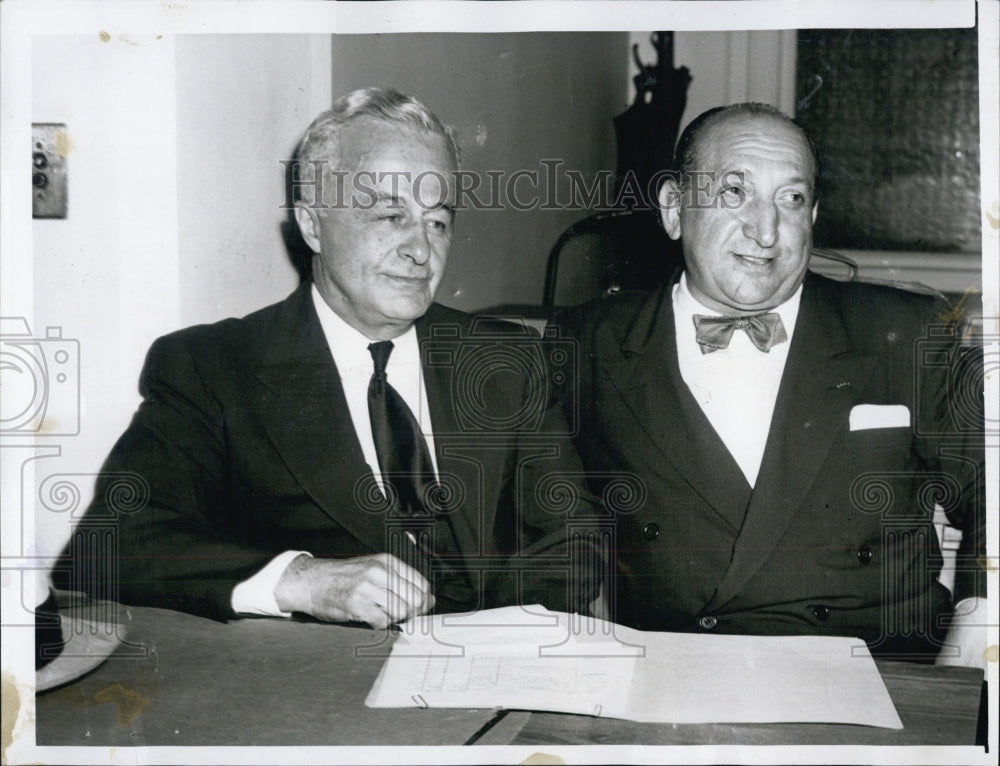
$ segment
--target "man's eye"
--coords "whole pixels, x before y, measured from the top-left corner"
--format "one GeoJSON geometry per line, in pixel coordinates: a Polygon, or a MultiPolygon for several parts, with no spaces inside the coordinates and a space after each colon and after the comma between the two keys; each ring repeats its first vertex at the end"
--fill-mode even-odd
{"type": "Polygon", "coordinates": [[[432,219],[428,219],[426,223],[428,227],[435,231],[442,232],[448,231],[450,227],[447,221],[432,219]]]}
{"type": "Polygon", "coordinates": [[[795,207],[800,207],[808,203],[806,195],[800,192],[789,192],[782,196],[786,202],[795,207]]]}
{"type": "Polygon", "coordinates": [[[730,186],[722,189],[719,195],[724,205],[728,207],[735,207],[740,205],[745,201],[746,193],[741,187],[730,186]]]}
{"type": "Polygon", "coordinates": [[[380,216],[380,220],[382,220],[391,223],[399,223],[403,221],[403,215],[394,213],[391,213],[380,216]]]}

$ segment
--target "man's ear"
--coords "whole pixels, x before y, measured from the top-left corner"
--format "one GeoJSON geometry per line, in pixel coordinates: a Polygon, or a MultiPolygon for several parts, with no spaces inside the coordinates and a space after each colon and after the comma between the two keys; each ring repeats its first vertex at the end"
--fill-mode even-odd
{"type": "Polygon", "coordinates": [[[676,240],[681,237],[680,213],[682,192],[675,178],[666,177],[660,185],[657,196],[661,219],[666,232],[671,239],[676,240]]]}
{"type": "Polygon", "coordinates": [[[320,241],[318,215],[316,210],[307,207],[301,203],[296,203],[294,211],[295,218],[303,238],[307,245],[316,253],[320,253],[320,241]]]}
{"type": "Polygon", "coordinates": [[[817,217],[818,209],[818,199],[814,204],[812,210],[812,222],[814,225],[817,217]]]}

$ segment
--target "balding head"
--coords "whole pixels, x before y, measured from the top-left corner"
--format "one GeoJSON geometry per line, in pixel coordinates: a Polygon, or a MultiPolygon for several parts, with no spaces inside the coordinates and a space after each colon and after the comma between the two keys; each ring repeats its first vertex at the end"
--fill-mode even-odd
{"type": "Polygon", "coordinates": [[[709,109],[698,116],[685,128],[678,140],[674,155],[673,168],[678,174],[681,185],[686,189],[692,176],[703,169],[699,163],[699,150],[703,140],[711,131],[710,129],[732,119],[747,118],[757,118],[765,125],[770,121],[776,124],[782,124],[800,134],[812,159],[814,178],[818,168],[818,162],[814,145],[805,130],[779,109],[767,104],[752,102],[746,102],[709,109]]]}

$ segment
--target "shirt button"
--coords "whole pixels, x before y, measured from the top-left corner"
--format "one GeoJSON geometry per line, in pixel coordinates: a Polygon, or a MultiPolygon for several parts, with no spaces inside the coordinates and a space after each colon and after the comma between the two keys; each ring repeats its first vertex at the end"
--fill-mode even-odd
{"type": "Polygon", "coordinates": [[[813,615],[819,622],[825,622],[828,620],[830,612],[829,607],[822,605],[810,607],[813,615]]]}
{"type": "Polygon", "coordinates": [[[706,630],[710,630],[714,628],[717,624],[717,618],[713,616],[704,616],[698,619],[698,623],[700,627],[706,630]]]}
{"type": "Polygon", "coordinates": [[[659,536],[660,532],[658,524],[654,523],[650,523],[645,525],[642,531],[642,536],[649,541],[655,540],[659,536]]]}
{"type": "Polygon", "coordinates": [[[867,545],[862,545],[857,552],[857,557],[860,564],[865,565],[869,564],[872,559],[873,555],[872,549],[867,545]]]}

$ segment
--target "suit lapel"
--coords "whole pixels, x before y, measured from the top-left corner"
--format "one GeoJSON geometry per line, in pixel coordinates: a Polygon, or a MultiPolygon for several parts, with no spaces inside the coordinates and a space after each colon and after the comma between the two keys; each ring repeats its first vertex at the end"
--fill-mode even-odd
{"type": "Polygon", "coordinates": [[[844,327],[836,300],[814,279],[806,279],[795,330],[780,387],[761,467],[740,534],[737,540],[731,565],[706,610],[718,609],[738,593],[771,554],[813,485],[837,434],[847,424],[850,409],[866,382],[877,359],[852,347],[844,327]]]}
{"type": "Polygon", "coordinates": [[[640,427],[661,454],[705,501],[736,531],[742,521],[750,495],[750,487],[738,466],[706,417],[681,377],[677,359],[671,292],[672,286],[667,284],[643,306],[622,343],[622,355],[616,359],[610,371],[611,380],[640,427]]]}
{"type": "Polygon", "coordinates": [[[291,472],[299,483],[325,513],[374,551],[385,550],[385,513],[365,511],[359,481],[366,478],[374,479],[361,451],[338,374],[311,299],[310,287],[307,282],[286,300],[274,324],[264,339],[267,345],[258,368],[250,372],[259,384],[259,413],[266,431],[291,472]]]}
{"type": "Polygon", "coordinates": [[[493,517],[483,517],[487,512],[482,486],[485,467],[480,463],[498,451],[480,449],[470,452],[468,440],[462,438],[463,430],[455,411],[455,406],[461,406],[461,398],[453,395],[455,365],[461,345],[468,336],[469,324],[464,315],[446,310],[434,303],[416,325],[420,345],[421,365],[434,438],[436,463],[442,482],[455,481],[465,502],[465,513],[448,513],[446,517],[460,551],[472,555],[487,552],[481,550],[483,542],[487,537],[482,533],[492,527],[493,517]],[[450,363],[440,362],[443,343],[451,346],[450,363]],[[426,342],[434,338],[433,350],[426,342]],[[439,332],[431,332],[435,327],[439,332]]]}

